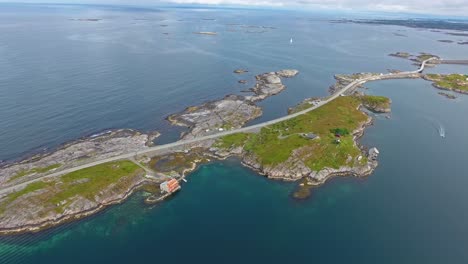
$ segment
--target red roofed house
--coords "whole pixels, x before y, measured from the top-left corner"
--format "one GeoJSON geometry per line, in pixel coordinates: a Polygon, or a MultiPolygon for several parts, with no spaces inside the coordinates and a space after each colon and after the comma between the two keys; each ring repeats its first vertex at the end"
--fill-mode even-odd
{"type": "Polygon", "coordinates": [[[165,192],[170,193],[172,193],[180,189],[181,188],[178,181],[174,179],[170,179],[172,180],[166,181],[160,184],[160,189],[165,192]]]}

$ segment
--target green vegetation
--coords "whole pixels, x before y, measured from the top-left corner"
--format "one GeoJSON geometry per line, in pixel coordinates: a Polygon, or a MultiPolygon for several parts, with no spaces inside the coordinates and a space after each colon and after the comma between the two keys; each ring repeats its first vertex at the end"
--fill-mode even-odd
{"type": "Polygon", "coordinates": [[[17,192],[12,193],[8,195],[5,202],[3,203],[10,203],[14,201],[18,198],[22,196],[33,192],[38,190],[46,188],[48,185],[47,183],[42,181],[37,181],[39,182],[35,182],[28,185],[23,189],[17,192]]]}
{"type": "Polygon", "coordinates": [[[205,154],[206,149],[200,148],[192,148],[188,153],[182,152],[176,152],[161,156],[154,157],[149,163],[150,168],[156,171],[161,173],[170,174],[174,172],[181,174],[186,170],[193,168],[193,165],[197,163],[204,163],[209,161],[205,154]]]}
{"type": "Polygon", "coordinates": [[[418,55],[417,58],[418,60],[422,62],[423,61],[434,57],[437,57],[431,54],[420,54],[422,55],[418,55]]]}
{"type": "Polygon", "coordinates": [[[29,184],[22,190],[10,194],[4,199],[0,205],[1,212],[10,203],[25,195],[41,189],[46,189],[47,191],[31,198],[36,203],[39,201],[50,206],[54,207],[57,212],[62,212],[65,207],[71,202],[69,198],[80,196],[90,200],[95,201],[97,195],[110,187],[112,191],[116,191],[120,193],[124,192],[128,187],[130,181],[141,173],[143,170],[131,161],[117,161],[103,164],[80,170],[64,175],[56,179],[48,181],[40,181],[29,184]]]}
{"type": "Polygon", "coordinates": [[[288,109],[288,114],[292,114],[305,110],[314,106],[313,102],[321,100],[321,98],[315,97],[311,97],[313,98],[309,98],[303,101],[297,105],[288,109]]]}
{"type": "Polygon", "coordinates": [[[450,74],[446,75],[438,74],[427,74],[426,76],[429,80],[434,82],[436,86],[450,90],[453,90],[468,91],[468,75],[458,74],[450,74]]]}
{"type": "Polygon", "coordinates": [[[359,100],[363,103],[363,105],[371,110],[385,109],[389,109],[390,107],[390,99],[386,97],[382,96],[366,95],[361,95],[363,96],[358,96],[359,100]]]}
{"type": "MultiPolygon", "coordinates": [[[[359,127],[361,123],[367,120],[367,116],[358,109],[360,102],[356,97],[340,97],[326,105],[305,114],[261,129],[260,133],[254,134],[232,135],[221,139],[218,144],[225,147],[235,145],[244,145],[244,150],[254,154],[263,165],[275,165],[284,162],[292,155],[293,151],[313,170],[318,171],[326,167],[333,168],[338,168],[345,165],[351,166],[356,165],[357,159],[361,152],[354,142],[353,137],[349,132],[355,130],[359,127]],[[302,136],[303,133],[314,133],[320,137],[310,140],[302,136]],[[335,135],[337,131],[341,136],[341,143],[335,145],[335,135]]],[[[364,164],[365,160],[364,157],[358,164],[364,164]]]]}
{"type": "Polygon", "coordinates": [[[407,52],[397,52],[389,55],[391,56],[403,58],[408,58],[412,55],[407,52]]]}
{"type": "Polygon", "coordinates": [[[243,133],[240,133],[236,134],[228,135],[222,138],[217,142],[216,142],[215,146],[218,147],[222,148],[227,149],[235,147],[239,147],[244,145],[249,136],[249,134],[243,133]]]}
{"type": "Polygon", "coordinates": [[[79,195],[90,200],[95,200],[95,196],[111,184],[117,184],[123,178],[134,173],[139,170],[141,170],[139,166],[130,161],[118,161],[120,162],[115,162],[103,164],[69,173],[61,177],[61,181],[67,187],[62,189],[62,191],[56,194],[52,202],[58,202],[63,201],[76,195],[79,195]]]}
{"type": "Polygon", "coordinates": [[[22,177],[35,173],[44,173],[57,168],[61,167],[61,164],[53,164],[46,167],[42,167],[34,168],[30,170],[24,170],[20,171],[15,175],[8,180],[8,182],[11,182],[22,177]]]}
{"type": "Polygon", "coordinates": [[[349,135],[350,133],[348,129],[344,128],[333,128],[335,129],[331,129],[330,132],[336,135],[343,136],[349,135]]]}

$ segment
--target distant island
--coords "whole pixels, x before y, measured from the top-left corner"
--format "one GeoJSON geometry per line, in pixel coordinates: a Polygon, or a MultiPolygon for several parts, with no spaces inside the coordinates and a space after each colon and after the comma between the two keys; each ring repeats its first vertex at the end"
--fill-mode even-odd
{"type": "Polygon", "coordinates": [[[219,34],[216,32],[207,32],[201,31],[203,32],[194,32],[194,34],[207,35],[212,35],[213,36],[219,34]]]}
{"type": "Polygon", "coordinates": [[[370,111],[376,113],[390,113],[391,99],[380,96],[368,95],[359,90],[365,82],[399,78],[428,78],[445,86],[461,90],[462,77],[425,75],[421,73],[427,64],[438,65],[439,57],[424,52],[416,56],[400,52],[396,56],[411,59],[420,64],[420,69],[409,72],[394,71],[390,73],[360,73],[335,76],[336,83],[329,88],[331,96],[323,98],[309,98],[289,109],[287,116],[244,128],[246,123],[262,115],[262,109],[256,103],[287,89],[282,80],[299,75],[298,70],[288,69],[255,75],[255,84],[246,95],[231,95],[196,106],[191,106],[180,112],[166,117],[172,124],[189,128],[181,136],[180,141],[164,145],[153,145],[160,134],[156,132],[144,133],[129,129],[110,130],[68,143],[52,151],[33,155],[17,162],[2,165],[0,169],[0,233],[7,234],[37,231],[93,214],[112,204],[120,203],[136,191],[144,191],[150,194],[145,201],[149,203],[159,202],[181,188],[179,183],[200,164],[233,156],[239,157],[244,165],[269,178],[298,182],[298,188],[292,196],[301,199],[306,198],[314,187],[322,184],[334,176],[353,175],[359,177],[369,175],[378,165],[379,150],[359,145],[357,141],[372,122],[370,111]]]}
{"type": "MultiPolygon", "coordinates": [[[[457,21],[457,23],[453,23],[453,21],[444,20],[424,19],[341,19],[339,20],[330,20],[331,23],[353,23],[358,24],[381,25],[388,25],[401,26],[413,28],[431,29],[442,30],[449,30],[468,31],[468,23],[465,21],[457,21]]],[[[464,33],[455,33],[451,32],[451,34],[466,34],[464,33]]]]}

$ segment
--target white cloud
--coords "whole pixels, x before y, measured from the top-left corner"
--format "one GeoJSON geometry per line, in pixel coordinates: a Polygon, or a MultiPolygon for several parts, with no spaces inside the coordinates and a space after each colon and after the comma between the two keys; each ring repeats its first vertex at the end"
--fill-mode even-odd
{"type": "Polygon", "coordinates": [[[190,4],[235,5],[258,6],[292,7],[313,8],[341,9],[354,10],[358,11],[367,10],[398,12],[437,13],[435,14],[461,15],[468,16],[468,0],[375,0],[0,0],[6,2],[49,2],[60,3],[58,2],[75,3],[114,4],[141,5],[155,5],[163,3],[190,4]]]}

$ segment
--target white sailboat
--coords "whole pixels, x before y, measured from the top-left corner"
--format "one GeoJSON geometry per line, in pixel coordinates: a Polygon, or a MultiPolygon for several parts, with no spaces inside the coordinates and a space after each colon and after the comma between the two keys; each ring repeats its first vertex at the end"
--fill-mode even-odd
{"type": "Polygon", "coordinates": [[[290,44],[294,43],[293,42],[293,38],[290,39],[290,44]]]}

